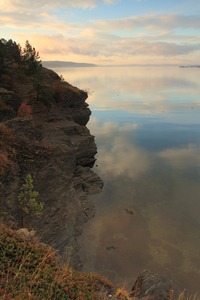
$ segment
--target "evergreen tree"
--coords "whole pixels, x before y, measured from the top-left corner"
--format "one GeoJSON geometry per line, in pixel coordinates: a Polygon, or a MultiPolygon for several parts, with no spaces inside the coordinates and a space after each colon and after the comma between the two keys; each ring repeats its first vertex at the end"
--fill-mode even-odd
{"type": "Polygon", "coordinates": [[[9,66],[15,63],[19,64],[21,61],[21,51],[20,46],[16,44],[17,43],[11,40],[11,39],[7,41],[6,40],[2,38],[1,40],[0,38],[0,74],[2,74],[8,70],[9,66]]]}
{"type": "Polygon", "coordinates": [[[25,179],[25,183],[22,186],[20,190],[21,190],[18,196],[18,202],[20,215],[21,223],[22,228],[24,225],[24,220],[25,216],[35,216],[37,217],[41,216],[42,213],[44,208],[44,203],[37,200],[39,193],[35,191],[34,190],[32,175],[28,174],[25,179]]]}
{"type": "Polygon", "coordinates": [[[2,73],[5,67],[5,63],[4,62],[6,53],[5,48],[5,42],[7,42],[3,39],[1,39],[0,42],[0,73],[2,73]]]}
{"type": "Polygon", "coordinates": [[[20,63],[21,61],[21,49],[20,45],[19,45],[15,42],[10,39],[11,40],[8,40],[6,44],[6,48],[7,58],[10,64],[15,63],[20,63]]]}
{"type": "Polygon", "coordinates": [[[25,47],[22,52],[22,61],[27,68],[27,70],[29,74],[33,74],[37,72],[37,71],[41,69],[42,65],[40,59],[39,52],[37,52],[35,48],[31,46],[28,40],[27,40],[25,44],[25,47]]]}

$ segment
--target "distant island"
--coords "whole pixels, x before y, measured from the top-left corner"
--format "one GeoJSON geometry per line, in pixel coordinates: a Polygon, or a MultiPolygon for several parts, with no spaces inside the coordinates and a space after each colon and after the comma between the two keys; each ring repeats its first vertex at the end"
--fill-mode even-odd
{"type": "Polygon", "coordinates": [[[200,68],[200,65],[180,65],[182,66],[178,66],[181,68],[200,68]]]}
{"type": "Polygon", "coordinates": [[[93,67],[97,66],[97,65],[90,63],[79,63],[75,62],[61,61],[42,61],[43,66],[47,67],[48,68],[65,67],[93,67]]]}

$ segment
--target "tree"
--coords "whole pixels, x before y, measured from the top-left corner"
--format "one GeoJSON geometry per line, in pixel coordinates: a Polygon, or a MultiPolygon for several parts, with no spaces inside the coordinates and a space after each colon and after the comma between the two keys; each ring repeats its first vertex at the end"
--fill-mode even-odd
{"type": "Polygon", "coordinates": [[[6,44],[6,48],[7,58],[10,64],[14,63],[18,63],[18,65],[21,61],[21,48],[19,44],[17,44],[14,40],[13,42],[11,38],[10,40],[8,40],[6,44]]]}
{"type": "Polygon", "coordinates": [[[42,95],[45,89],[45,85],[44,76],[41,69],[34,75],[33,80],[33,87],[36,93],[36,101],[39,101],[40,96],[42,95]]]}
{"type": "Polygon", "coordinates": [[[2,38],[1,40],[0,38],[0,75],[6,71],[10,65],[12,65],[15,63],[20,64],[21,60],[21,50],[20,45],[17,45],[16,42],[12,41],[11,39],[7,41],[6,40],[2,38]]]}
{"type": "Polygon", "coordinates": [[[14,62],[20,62],[21,60],[21,50],[20,45],[19,45],[14,41],[12,39],[8,40],[8,41],[2,38],[1,40],[0,38],[0,48],[2,55],[5,59],[8,64],[10,64],[14,62]]]}
{"type": "Polygon", "coordinates": [[[25,44],[25,47],[22,52],[22,61],[27,68],[27,70],[29,74],[33,74],[37,72],[42,66],[40,59],[39,52],[37,52],[35,48],[31,46],[28,40],[27,40],[25,44]]]}
{"type": "Polygon", "coordinates": [[[24,218],[27,216],[33,216],[40,217],[43,211],[44,207],[44,203],[37,200],[39,193],[35,191],[34,190],[32,175],[28,174],[25,179],[25,183],[21,186],[20,192],[18,196],[18,201],[20,216],[21,222],[21,226],[24,227],[24,218]]]}
{"type": "Polygon", "coordinates": [[[5,42],[7,42],[3,39],[1,39],[0,42],[0,76],[3,72],[5,67],[5,61],[4,63],[5,57],[5,52],[6,54],[5,47],[5,42]]]}

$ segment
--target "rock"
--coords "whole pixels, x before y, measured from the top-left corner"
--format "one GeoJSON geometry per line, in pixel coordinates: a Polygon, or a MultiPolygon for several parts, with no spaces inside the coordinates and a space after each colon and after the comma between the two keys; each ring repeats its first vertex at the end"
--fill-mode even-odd
{"type": "MultiPolygon", "coordinates": [[[[79,270],[82,266],[78,254],[77,236],[82,233],[84,223],[94,216],[94,204],[88,199],[87,195],[101,191],[103,185],[101,180],[91,169],[95,161],[95,155],[97,151],[94,138],[85,126],[91,113],[85,101],[87,98],[87,93],[69,85],[71,84],[64,83],[64,98],[50,106],[46,107],[40,102],[33,99],[29,99],[33,110],[32,119],[28,120],[23,120],[17,118],[4,122],[6,126],[12,129],[14,138],[12,145],[13,149],[14,168],[6,169],[5,173],[0,175],[0,220],[6,224],[10,222],[9,214],[16,223],[19,218],[18,214],[17,199],[21,187],[27,174],[31,174],[33,180],[34,188],[39,194],[39,200],[45,203],[42,218],[37,219],[29,217],[24,219],[25,226],[29,228],[35,228],[38,236],[41,236],[41,242],[52,245],[69,265],[79,270]]],[[[49,85],[59,78],[55,72],[51,71],[45,70],[49,81],[49,85]]],[[[23,93],[27,93],[26,81],[23,85],[20,81],[19,88],[20,97],[23,98],[23,93]]],[[[31,90],[31,80],[28,84],[28,90],[31,90]]]]}
{"type": "Polygon", "coordinates": [[[125,208],[125,212],[130,215],[135,215],[136,214],[134,210],[133,209],[125,208]]]}
{"type": "Polygon", "coordinates": [[[54,81],[56,80],[60,80],[60,77],[57,73],[50,69],[43,67],[43,71],[44,75],[45,76],[50,80],[54,81]]]}
{"type": "Polygon", "coordinates": [[[144,270],[139,276],[136,281],[132,289],[132,294],[131,292],[130,297],[136,297],[139,299],[146,298],[149,300],[171,300],[173,297],[173,291],[172,284],[171,280],[167,279],[156,274],[152,274],[149,270],[144,270]]]}
{"type": "Polygon", "coordinates": [[[91,112],[89,108],[88,109],[88,104],[85,102],[88,97],[87,93],[77,88],[70,85],[66,85],[64,91],[64,95],[65,101],[63,101],[62,106],[64,110],[69,110],[70,115],[74,121],[76,123],[82,126],[84,126],[88,123],[91,112]]]}
{"type": "Polygon", "coordinates": [[[16,233],[26,240],[32,240],[35,235],[36,231],[35,233],[35,230],[30,231],[26,228],[21,228],[17,230],[16,233]]]}
{"type": "Polygon", "coordinates": [[[108,246],[107,245],[106,250],[111,251],[112,250],[116,250],[118,248],[116,246],[110,245],[112,246],[108,246]]]}

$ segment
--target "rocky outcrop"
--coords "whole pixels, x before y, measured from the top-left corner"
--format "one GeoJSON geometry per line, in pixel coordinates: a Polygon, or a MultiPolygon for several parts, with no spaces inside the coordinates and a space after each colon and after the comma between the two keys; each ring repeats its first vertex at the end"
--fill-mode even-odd
{"type": "Polygon", "coordinates": [[[131,297],[135,298],[136,297],[139,299],[160,300],[172,300],[174,292],[172,286],[172,281],[168,279],[153,273],[148,270],[144,270],[138,277],[132,289],[132,292],[130,296],[131,297]]]}
{"type": "MultiPolygon", "coordinates": [[[[13,137],[11,147],[14,149],[12,159],[12,165],[9,165],[0,175],[0,192],[1,222],[5,223],[12,227],[19,228],[19,220],[17,198],[20,188],[24,181],[25,175],[30,174],[32,175],[35,190],[39,192],[39,199],[44,202],[44,210],[42,218],[36,219],[32,217],[25,219],[25,227],[34,228],[44,243],[48,243],[58,250],[64,260],[77,269],[81,269],[81,264],[78,257],[78,246],[76,242],[76,237],[81,234],[84,223],[94,216],[94,208],[92,203],[88,199],[87,195],[93,193],[99,192],[102,187],[102,181],[91,169],[95,161],[96,147],[94,138],[85,126],[89,119],[90,111],[85,101],[87,97],[86,93],[64,82],[64,86],[61,100],[57,99],[54,103],[47,107],[42,103],[29,99],[32,109],[32,118],[16,118],[9,120],[3,123],[11,130],[13,137]]],[[[54,71],[44,70],[51,83],[58,79],[54,71]]],[[[24,86],[20,83],[19,99],[22,95],[22,91],[27,92],[24,86]]]]}

